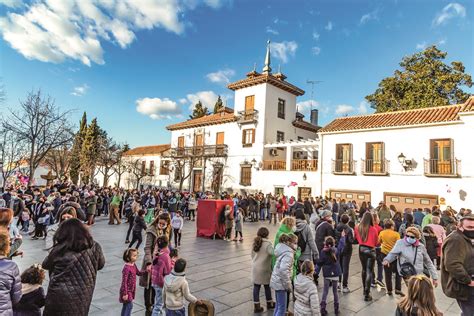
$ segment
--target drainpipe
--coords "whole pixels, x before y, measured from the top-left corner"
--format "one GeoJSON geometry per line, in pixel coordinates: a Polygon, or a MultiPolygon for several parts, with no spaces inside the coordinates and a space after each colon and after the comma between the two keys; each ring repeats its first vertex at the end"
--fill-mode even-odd
{"type": "Polygon", "coordinates": [[[321,146],[319,153],[320,158],[318,162],[320,166],[320,188],[321,196],[323,196],[323,147],[323,136],[324,135],[320,134],[320,140],[321,138],[320,144],[320,148],[321,146]]]}

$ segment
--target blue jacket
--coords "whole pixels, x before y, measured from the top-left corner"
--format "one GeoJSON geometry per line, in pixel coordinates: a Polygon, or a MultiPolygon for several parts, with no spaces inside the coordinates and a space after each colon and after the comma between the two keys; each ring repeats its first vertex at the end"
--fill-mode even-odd
{"type": "Polygon", "coordinates": [[[331,257],[330,252],[323,249],[320,253],[319,259],[316,263],[322,267],[322,269],[324,278],[333,277],[338,277],[342,274],[342,270],[339,263],[339,258],[344,248],[345,244],[345,236],[340,238],[337,248],[333,246],[332,250],[336,255],[337,261],[336,259],[335,263],[331,257]]]}
{"type": "Polygon", "coordinates": [[[13,315],[12,305],[18,303],[22,297],[21,288],[20,276],[18,267],[16,263],[4,257],[0,258],[0,315],[13,315]]]}

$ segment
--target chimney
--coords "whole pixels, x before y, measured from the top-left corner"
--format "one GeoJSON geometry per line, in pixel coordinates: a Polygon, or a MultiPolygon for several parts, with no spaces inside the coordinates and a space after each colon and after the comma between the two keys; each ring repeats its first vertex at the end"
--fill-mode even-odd
{"type": "Polygon", "coordinates": [[[318,126],[318,109],[312,109],[311,111],[310,120],[311,124],[316,125],[314,126],[318,126]]]}

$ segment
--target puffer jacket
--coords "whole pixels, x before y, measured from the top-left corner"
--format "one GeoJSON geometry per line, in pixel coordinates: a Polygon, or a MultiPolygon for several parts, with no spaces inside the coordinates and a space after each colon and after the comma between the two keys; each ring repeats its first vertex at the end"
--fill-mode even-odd
{"type": "Polygon", "coordinates": [[[256,252],[252,250],[251,256],[252,258],[252,283],[255,284],[266,285],[270,283],[271,276],[272,272],[271,263],[273,252],[273,247],[271,243],[268,239],[263,239],[262,244],[260,250],[256,252]]]}
{"type": "Polygon", "coordinates": [[[296,233],[299,238],[302,237],[306,245],[305,249],[301,253],[301,255],[298,260],[303,261],[307,259],[311,260],[315,260],[319,257],[319,253],[310,227],[306,221],[300,219],[296,219],[296,233]]]}
{"type": "Polygon", "coordinates": [[[172,273],[166,276],[164,281],[163,294],[163,301],[166,309],[171,310],[178,310],[184,307],[184,298],[191,303],[195,303],[198,299],[190,293],[189,287],[184,275],[184,272],[178,273],[173,270],[172,273]]]}
{"type": "Polygon", "coordinates": [[[0,259],[0,315],[4,316],[8,316],[13,315],[13,311],[12,306],[20,301],[22,295],[21,292],[21,288],[20,275],[18,267],[16,263],[3,256],[0,259]]]}
{"type": "Polygon", "coordinates": [[[50,280],[47,292],[45,307],[43,315],[63,315],[76,316],[87,315],[89,310],[95,286],[97,271],[103,268],[105,263],[105,259],[101,247],[98,243],[94,242],[93,246],[90,248],[78,253],[70,251],[60,255],[55,254],[54,248],[44,260],[42,264],[43,268],[49,271],[50,280]]]}
{"type": "Polygon", "coordinates": [[[299,316],[320,315],[320,306],[317,288],[312,277],[301,274],[298,274],[295,279],[294,286],[294,294],[295,298],[294,307],[294,315],[299,316]]]}
{"type": "Polygon", "coordinates": [[[292,287],[291,281],[292,277],[292,272],[294,261],[294,256],[295,250],[283,243],[279,243],[276,247],[274,252],[276,257],[276,262],[273,268],[273,271],[271,276],[270,285],[275,291],[282,290],[291,291],[292,287]]]}

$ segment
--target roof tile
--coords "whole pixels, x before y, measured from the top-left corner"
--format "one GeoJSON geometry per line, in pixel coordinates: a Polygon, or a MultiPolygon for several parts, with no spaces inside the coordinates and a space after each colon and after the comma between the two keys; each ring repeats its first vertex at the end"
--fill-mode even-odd
{"type": "Polygon", "coordinates": [[[131,156],[152,155],[157,155],[162,153],[170,148],[170,144],[163,144],[159,145],[154,145],[148,146],[136,147],[124,153],[125,156],[131,156]]]}

